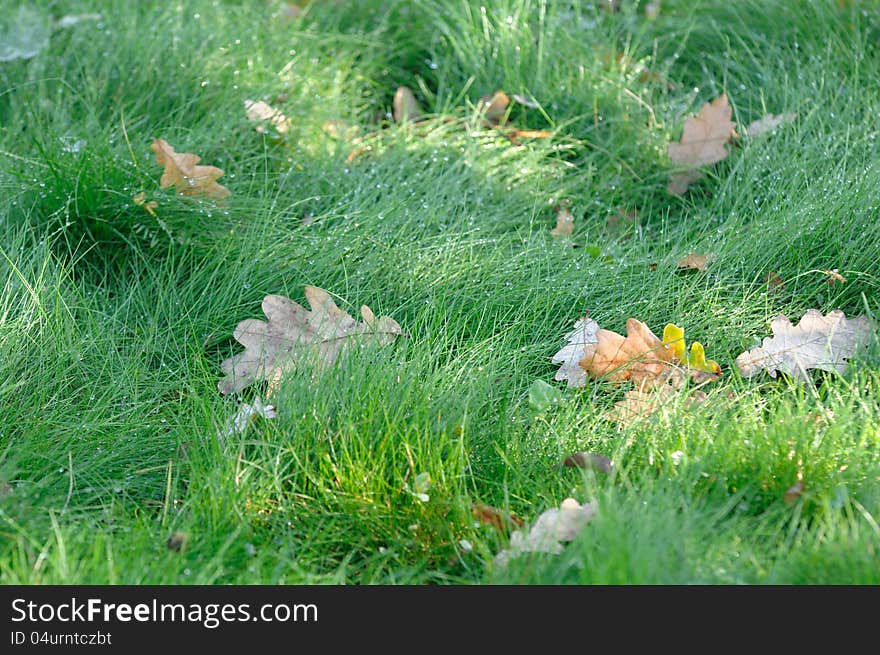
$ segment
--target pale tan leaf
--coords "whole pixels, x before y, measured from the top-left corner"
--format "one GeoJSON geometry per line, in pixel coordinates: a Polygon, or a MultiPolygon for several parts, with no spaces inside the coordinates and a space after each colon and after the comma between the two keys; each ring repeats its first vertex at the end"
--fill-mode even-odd
{"type": "Polygon", "coordinates": [[[703,272],[707,270],[708,264],[712,262],[715,258],[714,252],[704,255],[700,255],[695,252],[691,252],[685,257],[678,261],[677,266],[680,268],[694,269],[703,272]]]}
{"type": "MultiPolygon", "coordinates": [[[[732,110],[725,93],[710,103],[705,103],[697,116],[690,116],[685,121],[682,136],[679,142],[668,144],[668,153],[673,163],[684,169],[693,169],[718,162],[726,158],[729,153],[725,147],[733,135],[736,123],[731,120],[732,110]]],[[[700,178],[696,171],[687,170],[671,174],[668,191],[676,195],[682,195],[690,184],[700,178]]]]}
{"type": "Polygon", "coordinates": [[[770,113],[760,119],[753,121],[744,130],[745,135],[752,137],[756,137],[771,132],[783,124],[794,121],[797,117],[797,113],[785,113],[777,115],[770,113]]]}
{"type": "Polygon", "coordinates": [[[588,316],[584,316],[575,323],[574,329],[564,336],[568,343],[552,357],[552,364],[562,364],[554,376],[557,381],[567,381],[569,387],[581,387],[585,385],[587,378],[587,371],[579,365],[579,361],[586,356],[586,349],[588,345],[597,343],[596,333],[599,329],[599,324],[588,316]]]}
{"type": "Polygon", "coordinates": [[[480,98],[479,108],[484,113],[484,117],[486,121],[493,125],[498,125],[504,122],[507,109],[510,103],[510,99],[504,92],[499,90],[490,96],[486,95],[480,98]]]}
{"type": "Polygon", "coordinates": [[[639,385],[648,380],[662,381],[672,376],[678,377],[679,369],[674,363],[674,351],[669,345],[665,344],[643,323],[634,318],[629,318],[626,323],[626,337],[605,329],[598,329],[595,334],[596,339],[595,343],[587,344],[584,356],[578,364],[593,378],[606,377],[611,381],[617,383],[630,380],[639,385]]]}
{"type": "Polygon", "coordinates": [[[743,376],[750,377],[766,370],[775,378],[780,371],[798,380],[809,381],[808,369],[819,369],[843,373],[847,368],[847,360],[868,344],[871,334],[871,324],[866,315],[848,320],[842,311],[835,310],[824,316],[818,310],[812,309],[806,312],[795,327],[784,314],[778,316],[770,323],[774,336],[764,338],[761,346],[742,353],[736,358],[736,363],[743,376]]]}
{"type": "Polygon", "coordinates": [[[164,189],[174,187],[179,194],[187,196],[201,196],[216,199],[221,199],[231,195],[230,190],[215,181],[224,174],[223,170],[213,166],[198,165],[201,158],[193,153],[177,153],[172,146],[162,139],[154,139],[151,148],[155,153],[158,165],[165,167],[160,181],[160,187],[164,189]]]}
{"type": "Polygon", "coordinates": [[[307,309],[285,296],[269,295],[263,300],[262,308],[269,322],[249,318],[239,323],[234,332],[234,338],[245,347],[245,351],[221,363],[221,368],[225,376],[218,383],[219,391],[224,394],[239,392],[251,384],[264,379],[276,386],[285,373],[305,360],[319,371],[329,367],[353,345],[373,342],[383,345],[391,343],[396,337],[403,334],[398,323],[388,317],[377,318],[367,306],[360,307],[364,322],[359,322],[337,307],[328,292],[308,285],[304,292],[312,310],[307,309]]]}
{"type": "Polygon", "coordinates": [[[507,565],[509,561],[523,554],[540,552],[555,554],[561,553],[563,549],[562,542],[572,542],[579,533],[596,515],[597,507],[595,503],[586,503],[582,505],[572,498],[566,498],[559,508],[551,508],[542,513],[528,530],[523,529],[512,532],[508,548],[498,553],[493,560],[495,564],[502,567],[507,565]]]}
{"type": "Polygon", "coordinates": [[[411,89],[405,86],[400,86],[396,91],[393,102],[393,115],[395,123],[400,124],[407,122],[415,122],[421,120],[423,112],[411,89]]]}
{"type": "Polygon", "coordinates": [[[612,472],[613,464],[612,460],[604,455],[579,451],[565,458],[562,466],[602,472],[607,474],[612,472]]]}
{"type": "Polygon", "coordinates": [[[291,129],[292,125],[291,121],[279,110],[274,108],[267,103],[262,101],[245,100],[244,105],[247,119],[252,122],[258,123],[256,130],[261,133],[266,133],[266,123],[274,127],[279,134],[287,133],[291,129]]]}
{"type": "Polygon", "coordinates": [[[565,237],[571,237],[574,226],[574,216],[571,212],[567,203],[562,202],[556,208],[556,226],[551,230],[551,234],[554,238],[565,237]]]}

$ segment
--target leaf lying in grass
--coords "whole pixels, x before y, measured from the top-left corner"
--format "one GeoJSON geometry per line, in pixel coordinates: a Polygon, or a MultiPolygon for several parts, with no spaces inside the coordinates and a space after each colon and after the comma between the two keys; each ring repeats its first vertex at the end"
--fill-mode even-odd
{"type": "Polygon", "coordinates": [[[141,192],[132,197],[132,199],[135,204],[141,207],[149,214],[154,217],[158,216],[154,210],[158,208],[158,204],[155,200],[146,201],[146,192],[141,192]]]}
{"type": "Polygon", "coordinates": [[[252,405],[247,403],[243,403],[236,414],[228,420],[225,428],[217,434],[218,438],[223,438],[236,436],[244,433],[251,421],[258,416],[260,416],[267,420],[276,418],[277,414],[273,406],[264,404],[260,397],[256,397],[252,405]]]}
{"type": "Polygon", "coordinates": [[[837,268],[833,269],[826,269],[822,271],[827,277],[828,284],[833,285],[838,282],[842,284],[847,282],[847,278],[840,274],[837,268]]]}
{"type": "Polygon", "coordinates": [[[596,515],[596,503],[580,504],[572,498],[566,498],[558,509],[552,508],[542,513],[528,530],[522,529],[512,533],[508,548],[495,555],[494,562],[497,566],[506,566],[509,561],[525,553],[540,552],[555,554],[561,553],[563,549],[561,542],[569,542],[574,540],[578,534],[596,515]]]}
{"type": "Polygon", "coordinates": [[[701,177],[701,173],[693,169],[718,162],[726,158],[729,154],[725,146],[734,134],[735,122],[731,121],[732,109],[728,102],[727,94],[724,94],[710,103],[705,103],[697,116],[691,116],[686,119],[680,142],[668,144],[668,153],[673,163],[688,170],[671,174],[667,190],[675,195],[682,195],[690,185],[701,177]]]}
{"type": "Polygon", "coordinates": [[[154,139],[151,148],[156,154],[158,165],[166,167],[160,180],[160,188],[165,189],[173,186],[178,193],[187,196],[202,196],[215,199],[221,199],[231,195],[230,191],[215,181],[224,174],[223,170],[213,166],[197,165],[202,158],[192,153],[177,153],[172,146],[162,139],[154,139]]]}
{"type": "Polygon", "coordinates": [[[393,116],[395,123],[400,124],[407,122],[416,122],[421,120],[424,112],[415,97],[411,89],[405,86],[401,86],[396,90],[393,102],[393,116]]]}
{"type": "Polygon", "coordinates": [[[587,371],[579,365],[579,361],[587,355],[587,346],[597,343],[596,333],[599,329],[598,323],[585,315],[575,323],[574,330],[565,335],[565,339],[570,342],[552,357],[552,364],[561,364],[553,379],[560,381],[567,381],[569,387],[581,387],[585,385],[587,377],[587,371]]]}
{"type": "Polygon", "coordinates": [[[798,482],[786,490],[783,495],[783,500],[786,505],[793,505],[798,499],[802,497],[806,490],[805,484],[801,481],[798,482]]]}
{"type": "Polygon", "coordinates": [[[525,522],[514,514],[492,506],[481,503],[474,503],[471,510],[473,515],[480,523],[491,526],[500,532],[506,533],[515,527],[522,527],[525,522]]]}
{"type": "Polygon", "coordinates": [[[555,375],[555,380],[566,380],[569,387],[583,387],[588,375],[593,378],[607,377],[611,382],[618,383],[628,380],[640,385],[648,381],[654,385],[669,381],[681,387],[686,376],[699,383],[720,377],[721,371],[716,361],[706,360],[703,346],[695,341],[687,354],[683,330],[670,322],[665,328],[662,341],[644,323],[633,318],[626,320],[627,336],[623,336],[609,330],[601,329],[595,321],[585,316],[575,324],[575,329],[564,337],[570,342],[553,356],[552,363],[562,365],[555,375]]]}
{"type": "Polygon", "coordinates": [[[551,234],[554,238],[565,237],[569,237],[572,235],[574,226],[574,217],[569,208],[568,202],[561,202],[556,208],[556,226],[551,230],[551,234]]]}
{"type": "Polygon", "coordinates": [[[777,372],[783,372],[798,380],[809,381],[808,369],[819,369],[841,373],[846,370],[847,362],[858,350],[866,346],[870,338],[871,325],[866,315],[849,320],[841,310],[834,310],[824,317],[818,310],[810,309],[804,315],[796,327],[783,315],[778,316],[770,323],[774,336],[764,338],[761,347],[741,353],[735,361],[741,373],[747,378],[766,370],[773,378],[777,377],[777,372]]]}
{"type": "Polygon", "coordinates": [[[695,252],[691,252],[685,257],[678,261],[677,265],[679,268],[694,269],[702,272],[706,271],[709,263],[715,259],[715,255],[711,253],[704,255],[700,255],[695,252]]]}
{"type": "Polygon", "coordinates": [[[272,125],[279,134],[284,134],[291,130],[292,124],[290,120],[281,111],[274,108],[267,103],[262,101],[245,100],[244,105],[247,119],[252,122],[258,123],[255,129],[260,133],[267,133],[266,124],[272,125]]]}
{"type": "Polygon", "coordinates": [[[227,375],[217,383],[221,394],[238,393],[251,384],[264,379],[275,385],[286,371],[292,369],[304,358],[313,357],[313,362],[319,371],[330,366],[353,345],[374,342],[383,345],[393,342],[396,337],[403,334],[397,322],[388,317],[377,318],[366,304],[361,307],[363,322],[359,322],[337,307],[327,291],[307,285],[304,292],[312,310],[308,310],[285,296],[271,295],[265,297],[261,306],[269,322],[249,318],[239,323],[234,332],[234,338],[246,348],[244,352],[222,362],[221,369],[227,375]]]}
{"type": "Polygon", "coordinates": [[[510,99],[504,92],[499,90],[490,96],[486,95],[481,97],[479,103],[479,109],[483,112],[485,120],[492,125],[500,125],[504,123],[507,110],[510,103],[510,99]]]}
{"type": "Polygon", "coordinates": [[[770,271],[765,278],[765,282],[766,282],[770,291],[775,292],[781,291],[785,284],[784,280],[777,273],[770,271]]]}
{"type": "Polygon", "coordinates": [[[745,135],[752,137],[756,137],[772,131],[781,125],[796,120],[797,113],[786,113],[775,115],[771,113],[749,124],[744,131],[745,135]]]}
{"type": "MultiPolygon", "coordinates": [[[[627,391],[623,400],[616,402],[614,407],[605,414],[606,418],[620,424],[629,424],[643,419],[674,403],[683,392],[675,388],[669,383],[655,386],[645,386],[627,391]]],[[[685,407],[689,407],[703,402],[707,397],[705,393],[699,390],[695,390],[681,397],[685,407]]]]}
{"type": "Polygon", "coordinates": [[[565,458],[562,466],[597,471],[608,474],[612,471],[613,465],[612,460],[604,455],[579,451],[565,458]]]}

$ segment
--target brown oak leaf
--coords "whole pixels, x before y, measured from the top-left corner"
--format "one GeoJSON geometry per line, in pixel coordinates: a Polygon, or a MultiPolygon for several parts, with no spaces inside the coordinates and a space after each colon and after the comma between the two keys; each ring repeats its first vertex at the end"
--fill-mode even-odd
{"type": "Polygon", "coordinates": [[[667,190],[674,195],[682,195],[690,184],[698,180],[703,175],[695,168],[716,163],[726,158],[729,154],[725,146],[733,136],[736,123],[731,121],[732,111],[726,93],[710,103],[705,103],[697,116],[690,116],[685,121],[682,136],[679,142],[668,144],[668,153],[673,163],[684,170],[671,174],[667,190]]]}
{"type": "Polygon", "coordinates": [[[398,323],[389,317],[377,318],[366,304],[361,307],[362,322],[357,321],[338,307],[326,291],[312,286],[305,286],[305,295],[312,310],[305,308],[287,297],[270,294],[263,299],[262,308],[269,322],[249,318],[239,323],[234,332],[233,337],[245,347],[245,351],[222,362],[221,368],[225,376],[217,383],[221,394],[236,393],[262,379],[268,380],[275,387],[285,372],[295,367],[303,360],[308,360],[318,370],[328,368],[353,345],[375,342],[381,345],[388,344],[403,333],[398,323]]]}
{"type": "Polygon", "coordinates": [[[229,189],[217,183],[217,179],[224,174],[223,170],[213,166],[198,165],[202,158],[192,153],[178,153],[165,140],[156,138],[151,145],[151,149],[155,152],[158,165],[165,167],[160,181],[160,188],[165,189],[172,187],[180,194],[187,196],[200,196],[216,199],[221,199],[231,195],[229,189]]]}
{"type": "Polygon", "coordinates": [[[415,122],[420,121],[424,113],[411,89],[405,86],[401,86],[396,90],[393,102],[393,116],[395,123],[400,124],[407,122],[415,122]]]}

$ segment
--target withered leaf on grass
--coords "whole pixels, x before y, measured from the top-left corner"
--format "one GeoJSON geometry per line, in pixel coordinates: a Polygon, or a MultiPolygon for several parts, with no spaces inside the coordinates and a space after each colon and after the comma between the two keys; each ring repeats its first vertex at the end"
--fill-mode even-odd
{"type": "Polygon", "coordinates": [[[477,502],[473,504],[471,509],[473,517],[483,524],[491,526],[500,532],[507,532],[516,527],[523,527],[524,521],[512,513],[486,504],[477,502]]]}
{"type": "Polygon", "coordinates": [[[266,124],[271,125],[280,134],[284,134],[291,130],[292,124],[289,118],[285,116],[282,112],[263,101],[244,100],[244,105],[247,119],[252,122],[258,123],[255,129],[260,133],[267,133],[266,124]]]}
{"type": "Polygon", "coordinates": [[[151,148],[155,153],[158,165],[165,167],[160,181],[160,187],[164,189],[174,187],[179,194],[187,196],[202,196],[215,199],[222,199],[232,194],[229,190],[215,181],[224,174],[223,170],[213,166],[198,165],[202,158],[192,153],[177,153],[169,143],[162,139],[154,139],[151,148]]]}
{"type": "Polygon", "coordinates": [[[528,530],[524,528],[511,533],[508,548],[498,553],[493,560],[495,564],[502,567],[507,565],[509,561],[525,553],[541,552],[555,554],[561,553],[563,549],[561,542],[572,542],[579,533],[596,515],[597,507],[595,503],[586,503],[582,505],[572,498],[566,498],[559,508],[551,508],[542,513],[528,530]]]}
{"type": "Polygon", "coordinates": [[[480,98],[479,107],[484,114],[485,120],[492,125],[499,125],[505,122],[505,116],[511,99],[504,92],[500,90],[491,95],[485,95],[480,98]]]}
{"type": "Polygon", "coordinates": [[[366,304],[361,307],[363,322],[359,322],[337,307],[327,291],[311,286],[305,286],[305,292],[311,311],[286,297],[277,295],[266,296],[261,306],[269,322],[249,318],[239,323],[234,332],[234,338],[245,347],[245,351],[221,363],[221,368],[225,376],[217,385],[222,394],[237,392],[260,380],[269,380],[271,385],[277,385],[283,374],[305,360],[314,365],[319,371],[329,367],[352,346],[374,342],[385,346],[403,333],[397,322],[388,317],[377,318],[366,304]]]}
{"type": "Polygon", "coordinates": [[[634,318],[627,319],[625,337],[612,331],[600,328],[596,322],[586,317],[576,323],[574,331],[566,335],[569,343],[552,357],[553,364],[563,364],[556,376],[556,380],[567,380],[570,386],[584,386],[588,374],[593,379],[605,377],[615,384],[630,380],[637,385],[672,383],[681,387],[687,377],[696,382],[707,381],[721,376],[720,366],[712,360],[706,360],[703,346],[698,342],[693,343],[689,353],[686,348],[683,329],[671,323],[665,326],[663,339],[658,338],[647,325],[634,318]]]}
{"type": "Polygon", "coordinates": [[[587,379],[587,371],[578,364],[587,355],[587,346],[597,343],[596,333],[599,329],[599,323],[585,315],[576,322],[573,330],[564,336],[568,343],[552,357],[552,364],[561,364],[555,375],[554,379],[560,381],[567,381],[568,387],[583,387],[587,379]]]}
{"type": "Polygon", "coordinates": [[[554,238],[565,237],[571,237],[574,226],[574,215],[571,213],[568,202],[561,202],[555,207],[556,213],[556,226],[551,230],[551,234],[554,238]]]}
{"type": "Polygon", "coordinates": [[[847,278],[840,274],[838,269],[824,269],[822,272],[827,276],[827,280],[828,284],[833,285],[838,282],[842,284],[847,282],[847,278]]]}
{"type": "Polygon", "coordinates": [[[691,252],[685,257],[678,261],[677,265],[679,268],[694,269],[703,272],[707,271],[708,264],[715,260],[715,256],[713,252],[705,255],[700,255],[695,252],[691,252]]]}
{"type": "Polygon", "coordinates": [[[690,116],[685,121],[682,136],[679,142],[668,144],[668,153],[673,163],[686,170],[672,174],[667,190],[674,195],[682,195],[690,184],[698,180],[703,175],[695,168],[716,163],[726,158],[729,154],[725,146],[734,134],[735,122],[731,121],[732,111],[726,93],[719,97],[710,103],[705,103],[697,116],[690,116]]]}
{"type": "Polygon", "coordinates": [[[809,309],[795,327],[784,314],[778,316],[770,323],[774,337],[765,337],[761,346],[742,353],[735,359],[742,376],[751,377],[765,370],[774,378],[782,371],[797,380],[809,381],[808,369],[819,369],[843,373],[847,366],[847,360],[868,344],[871,334],[871,324],[866,315],[848,320],[842,311],[835,310],[824,316],[817,310],[809,309]]]}
{"type": "Polygon", "coordinates": [[[613,463],[611,459],[603,455],[589,452],[579,451],[565,458],[562,466],[597,471],[608,474],[612,471],[613,463]]]}
{"type": "Polygon", "coordinates": [[[763,117],[750,123],[744,130],[745,135],[752,137],[756,137],[772,131],[783,124],[794,121],[797,117],[797,113],[785,113],[777,115],[770,113],[763,117]]]}
{"type": "Polygon", "coordinates": [[[407,122],[416,122],[422,119],[423,113],[422,109],[411,89],[405,86],[401,86],[396,90],[393,102],[393,116],[395,123],[400,124],[407,122]]]}

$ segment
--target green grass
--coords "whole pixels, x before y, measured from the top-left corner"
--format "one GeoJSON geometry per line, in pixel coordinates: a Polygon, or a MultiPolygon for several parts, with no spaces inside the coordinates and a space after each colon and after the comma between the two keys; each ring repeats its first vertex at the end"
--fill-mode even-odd
{"type": "MultiPolygon", "coordinates": [[[[655,22],[634,1],[609,14],[592,2],[466,1],[314,2],[299,20],[285,22],[275,1],[151,3],[48,0],[34,4],[48,16],[100,11],[105,18],[54,32],[47,48],[31,60],[0,62],[0,479],[0,583],[880,583],[880,358],[876,344],[841,376],[815,373],[813,386],[736,374],[733,358],[765,335],[778,312],[795,319],[810,307],[876,316],[880,307],[880,13],[875,2],[665,1],[655,22]],[[594,381],[542,414],[527,404],[532,380],[554,381],[551,357],[584,311],[617,332],[632,315],[656,330],[673,321],[722,365],[725,375],[699,408],[620,428],[601,417],[622,391],[594,381]],[[329,290],[353,316],[361,304],[395,318],[410,336],[389,348],[356,351],[317,380],[306,369],[289,374],[275,399],[278,419],[255,422],[241,438],[215,438],[238,404],[216,392],[222,360],[241,350],[231,332],[244,318],[259,317],[262,296],[277,292],[301,301],[309,284],[329,290]],[[768,112],[798,112],[796,121],[761,139],[744,140],[681,200],[666,194],[666,143],[679,137],[683,118],[726,90],[742,126],[768,112]],[[507,508],[530,521],[568,496],[598,502],[598,516],[562,554],[521,558],[502,570],[490,563],[506,540],[470,516],[475,500],[507,508]],[[150,142],[155,136],[222,168],[233,195],[223,207],[162,192],[150,142]],[[404,83],[438,119],[424,127],[389,127],[373,150],[347,162],[352,146],[327,136],[321,125],[335,119],[371,130],[404,83]],[[473,110],[480,96],[498,89],[535,96],[541,109],[512,108],[512,122],[555,135],[518,146],[479,128],[473,110]],[[294,126],[283,139],[258,134],[243,116],[243,99],[276,100],[294,126]],[[575,249],[551,239],[552,199],[569,199],[576,217],[575,249]],[[609,476],[559,467],[576,450],[604,453],[617,464],[609,476]],[[707,274],[681,274],[674,264],[691,250],[718,254],[707,274]],[[639,211],[639,223],[608,234],[605,220],[620,207],[639,211]],[[156,219],[131,202],[139,190],[160,203],[156,219]],[[791,506],[781,498],[801,472],[807,492],[791,506]],[[431,476],[428,503],[414,497],[412,483],[421,472],[431,476]],[[830,286],[821,271],[837,267],[849,282],[830,286]],[[173,531],[188,535],[180,553],[165,547],[173,531]],[[771,270],[786,280],[778,292],[764,282],[771,270]]],[[[19,2],[1,0],[0,15],[11,15],[19,2]]]]}

